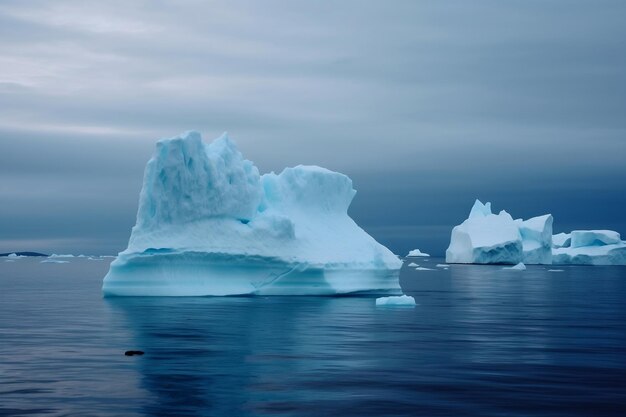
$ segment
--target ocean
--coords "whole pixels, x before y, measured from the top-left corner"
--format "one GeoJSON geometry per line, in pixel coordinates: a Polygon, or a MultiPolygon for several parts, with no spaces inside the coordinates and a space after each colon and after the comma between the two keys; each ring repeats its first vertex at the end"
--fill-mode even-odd
{"type": "Polygon", "coordinates": [[[400,275],[403,292],[416,297],[416,308],[377,308],[373,297],[102,298],[100,287],[111,258],[99,261],[75,258],[64,264],[40,263],[41,258],[23,258],[11,263],[0,260],[0,416],[550,416],[626,416],[626,267],[531,266],[525,271],[508,271],[499,266],[453,265],[448,268],[436,267],[443,259],[419,258],[411,261],[432,270],[418,270],[405,264],[400,275]],[[127,350],[144,350],[144,356],[124,356],[127,350]]]}

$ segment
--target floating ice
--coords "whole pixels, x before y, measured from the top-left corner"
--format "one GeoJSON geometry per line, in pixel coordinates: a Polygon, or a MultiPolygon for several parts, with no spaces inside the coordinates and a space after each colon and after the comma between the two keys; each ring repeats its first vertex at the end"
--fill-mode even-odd
{"type": "Polygon", "coordinates": [[[537,217],[524,221],[520,219],[514,220],[509,213],[503,210],[497,215],[491,213],[491,203],[483,204],[480,200],[476,200],[467,219],[461,224],[453,228],[450,245],[446,252],[446,263],[509,264],[513,264],[521,262],[551,264],[552,230],[552,215],[546,215],[537,217]]]}
{"type": "Polygon", "coordinates": [[[434,269],[423,267],[416,267],[415,270],[422,271],[430,271],[434,270],[434,269]]]}
{"type": "Polygon", "coordinates": [[[447,264],[437,264],[436,267],[441,268],[447,268],[450,266],[447,264]]]}
{"type": "Polygon", "coordinates": [[[48,259],[50,258],[43,260],[39,263],[59,263],[57,264],[69,263],[69,261],[60,260],[52,259],[48,259]]]}
{"type": "Polygon", "coordinates": [[[564,272],[564,270],[560,269],[548,269],[548,272],[564,272]]]}
{"type": "Polygon", "coordinates": [[[407,257],[429,257],[431,256],[427,253],[421,252],[420,249],[413,249],[415,250],[411,250],[407,255],[407,257]]]}
{"type": "Polygon", "coordinates": [[[579,230],[570,232],[569,245],[565,246],[554,246],[553,251],[553,264],[595,265],[626,265],[626,242],[622,241],[619,233],[614,231],[606,230],[593,230],[587,231],[579,230]]]}
{"type": "Polygon", "coordinates": [[[387,306],[408,307],[413,307],[416,305],[414,297],[406,295],[402,295],[400,296],[393,296],[381,297],[376,299],[376,306],[387,306]]]}
{"type": "Polygon", "coordinates": [[[264,295],[326,295],[350,293],[400,294],[399,272],[402,262],[363,230],[348,216],[347,210],[355,194],[351,180],[345,175],[314,166],[300,166],[261,176],[252,162],[244,159],[234,144],[225,134],[210,144],[203,143],[198,132],[190,132],[178,137],[159,141],[154,155],[146,166],[136,222],[127,247],[112,263],[102,285],[105,295],[189,296],[255,294],[264,295]]]}
{"type": "Polygon", "coordinates": [[[72,258],[75,256],[71,254],[52,254],[48,257],[53,258],[72,258]]]}
{"type": "Polygon", "coordinates": [[[507,212],[502,211],[497,215],[492,214],[490,203],[484,204],[478,200],[476,200],[468,218],[460,225],[453,228],[450,245],[446,252],[446,263],[479,263],[483,264],[498,263],[516,263],[522,261],[523,254],[522,241],[518,225],[507,212]]]}
{"type": "Polygon", "coordinates": [[[511,267],[508,267],[502,268],[506,270],[522,271],[527,269],[524,263],[521,262],[511,267]]]}
{"type": "Polygon", "coordinates": [[[410,267],[419,267],[419,265],[413,262],[412,262],[407,265],[410,267]]]}

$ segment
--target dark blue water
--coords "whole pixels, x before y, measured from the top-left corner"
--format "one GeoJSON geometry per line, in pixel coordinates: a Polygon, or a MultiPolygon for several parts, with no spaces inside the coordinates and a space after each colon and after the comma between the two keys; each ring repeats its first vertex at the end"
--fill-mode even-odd
{"type": "MultiPolygon", "coordinates": [[[[626,416],[626,267],[564,267],[561,273],[537,266],[522,272],[505,271],[495,266],[453,266],[450,270],[418,271],[404,267],[401,278],[403,289],[420,303],[415,309],[376,308],[372,298],[275,297],[271,298],[137,298],[101,299],[100,284],[109,263],[75,259],[70,264],[40,264],[38,259],[26,259],[11,263],[0,262],[0,416],[44,415],[61,416],[463,416],[626,416]],[[124,357],[128,349],[144,350],[144,356],[124,357]]],[[[417,262],[433,268],[436,260],[417,262]]]]}

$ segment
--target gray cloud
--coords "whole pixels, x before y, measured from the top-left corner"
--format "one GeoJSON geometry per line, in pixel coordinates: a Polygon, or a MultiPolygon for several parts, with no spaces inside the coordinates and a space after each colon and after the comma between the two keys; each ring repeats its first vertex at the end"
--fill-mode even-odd
{"type": "Polygon", "coordinates": [[[482,1],[312,2],[236,2],[6,1],[0,4],[0,193],[0,249],[80,250],[83,246],[110,252],[122,249],[134,217],[142,170],[155,140],[195,128],[211,139],[227,129],[247,156],[265,172],[300,163],[323,165],[352,175],[359,192],[350,213],[377,237],[399,252],[409,248],[410,238],[399,239],[398,227],[416,231],[415,243],[440,253],[445,246],[446,229],[464,217],[475,196],[493,200],[495,205],[525,216],[552,210],[565,226],[580,227],[591,224],[626,230],[622,214],[612,209],[584,210],[601,202],[608,207],[623,207],[626,145],[626,56],[623,52],[625,3],[618,1],[511,1],[482,1]],[[39,241],[39,248],[25,247],[39,241]]]}

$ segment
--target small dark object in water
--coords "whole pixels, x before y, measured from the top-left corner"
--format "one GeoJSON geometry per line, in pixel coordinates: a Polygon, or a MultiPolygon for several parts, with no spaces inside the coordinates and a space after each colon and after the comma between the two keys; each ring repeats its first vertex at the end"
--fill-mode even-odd
{"type": "Polygon", "coordinates": [[[125,356],[132,356],[139,355],[143,355],[144,353],[143,351],[135,350],[130,350],[125,352],[125,356]]]}

